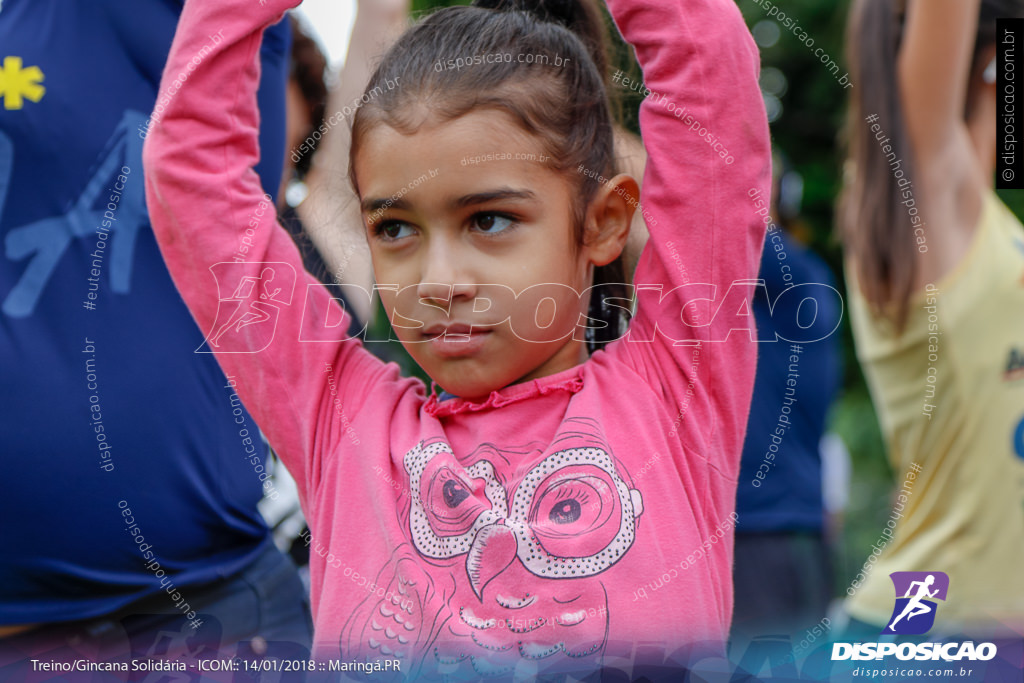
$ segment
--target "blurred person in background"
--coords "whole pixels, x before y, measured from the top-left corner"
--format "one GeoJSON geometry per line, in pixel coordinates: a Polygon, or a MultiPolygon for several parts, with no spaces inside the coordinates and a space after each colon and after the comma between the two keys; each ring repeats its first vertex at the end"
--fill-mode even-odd
{"type": "Polygon", "coordinates": [[[319,131],[325,127],[325,113],[328,93],[327,86],[328,63],[326,57],[314,38],[305,30],[301,20],[291,12],[288,18],[292,36],[289,75],[286,87],[286,132],[283,173],[277,199],[277,208],[280,222],[289,232],[299,248],[307,271],[315,275],[325,284],[332,284],[332,278],[317,248],[306,231],[295,209],[306,197],[308,190],[304,182],[308,174],[318,146],[324,134],[319,131]],[[307,147],[302,144],[308,140],[307,147]]]}
{"type": "MultiPolygon", "coordinates": [[[[306,270],[318,278],[351,315],[347,335],[358,337],[372,321],[372,296],[353,296],[353,285],[372,292],[372,273],[361,214],[352,211],[355,196],[347,180],[348,166],[332,164],[325,156],[334,154],[347,161],[351,120],[336,115],[352,102],[344,100],[353,91],[360,95],[381,54],[407,24],[408,0],[368,0],[360,1],[341,75],[331,79],[329,63],[321,48],[295,13],[288,16],[292,37],[289,76],[286,88],[286,134],[283,172],[277,200],[278,219],[298,246],[306,270]],[[328,80],[336,81],[329,92],[328,80]],[[340,174],[341,182],[329,174],[340,174]]],[[[304,584],[309,587],[309,558],[311,551],[326,554],[328,549],[311,537],[303,517],[295,481],[275,456],[274,482],[283,495],[275,501],[264,501],[262,509],[273,525],[276,544],[287,551],[299,568],[304,584]]],[[[393,345],[377,342],[366,347],[384,360],[396,360],[393,345]]]]}
{"type": "MultiPolygon", "coordinates": [[[[0,113],[0,376],[5,475],[11,483],[0,504],[5,551],[0,562],[0,680],[21,679],[31,657],[80,658],[95,662],[155,656],[170,658],[200,654],[306,656],[311,636],[308,602],[291,561],[274,547],[257,505],[265,491],[267,456],[256,426],[210,353],[195,353],[203,338],[170,279],[149,224],[143,192],[142,144],[176,91],[157,91],[183,2],[167,0],[60,2],[54,0],[6,0],[0,8],[0,39],[4,68],[0,113]]],[[[264,187],[276,192],[282,161],[287,24],[269,31],[263,45],[260,102],[263,158],[258,170],[264,187]]],[[[211,50],[222,39],[216,33],[208,38],[211,50]]]]}
{"type": "Polygon", "coordinates": [[[840,391],[841,363],[838,334],[834,334],[843,310],[832,273],[824,261],[795,237],[791,228],[797,225],[803,181],[778,151],[773,158],[773,197],[752,197],[752,210],[779,217],[779,225],[769,224],[759,275],[766,287],[755,295],[752,307],[760,340],[780,338],[759,343],[756,377],[737,490],[738,527],[735,536],[733,634],[743,640],[761,635],[796,634],[813,626],[825,616],[832,593],[832,576],[823,493],[822,447],[829,409],[840,391]],[[813,285],[799,296],[782,296],[787,290],[800,285],[813,285]],[[821,339],[810,343],[792,344],[785,339],[807,339],[821,339]],[[812,313],[804,298],[812,296],[816,304],[812,313]]]}
{"type": "MultiPolygon", "coordinates": [[[[373,289],[372,265],[360,208],[349,178],[349,151],[351,140],[352,113],[381,57],[407,26],[410,0],[359,0],[344,64],[328,94],[325,105],[321,110],[310,96],[315,86],[302,87],[310,124],[305,134],[292,141],[286,152],[286,162],[296,162],[296,182],[287,194],[294,216],[324,263],[322,269],[310,271],[331,288],[333,296],[361,291],[367,292],[366,296],[345,296],[347,310],[360,321],[360,330],[370,318],[376,304],[369,294],[373,289]]],[[[304,59],[296,54],[296,65],[303,61],[311,65],[306,80],[319,68],[311,49],[303,49],[304,59]]],[[[386,356],[385,344],[377,343],[366,347],[373,353],[386,356]]],[[[300,112],[303,108],[292,95],[290,112],[300,112]]],[[[293,71],[293,81],[298,81],[299,71],[293,71]]]]}
{"type": "Polygon", "coordinates": [[[852,638],[860,631],[875,635],[892,620],[894,587],[888,574],[898,571],[938,571],[949,575],[949,592],[936,614],[936,627],[947,633],[990,634],[1024,630],[1024,376],[1010,372],[1011,361],[1024,346],[1024,228],[992,190],[997,155],[996,18],[1024,16],[1024,3],[1010,0],[855,0],[850,11],[848,55],[854,82],[871,85],[851,90],[845,184],[839,217],[846,254],[852,325],[858,354],[876,406],[898,490],[885,537],[847,591],[852,638]]]}

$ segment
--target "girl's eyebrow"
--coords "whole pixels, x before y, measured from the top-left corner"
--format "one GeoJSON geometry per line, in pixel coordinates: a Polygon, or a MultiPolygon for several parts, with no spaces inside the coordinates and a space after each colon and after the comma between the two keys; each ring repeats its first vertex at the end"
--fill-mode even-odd
{"type": "Polygon", "coordinates": [[[504,188],[494,191],[478,193],[463,196],[452,202],[452,208],[462,208],[466,207],[498,200],[507,200],[511,199],[526,200],[536,200],[536,194],[529,190],[517,190],[509,188],[504,188]]]}
{"type": "Polygon", "coordinates": [[[359,206],[364,213],[380,211],[390,208],[394,208],[400,210],[410,210],[410,204],[404,198],[368,198],[363,200],[359,206]]]}
{"type": "MultiPolygon", "coordinates": [[[[498,200],[536,200],[536,194],[529,190],[517,190],[509,188],[505,188],[497,190],[467,195],[458,198],[451,203],[452,208],[459,209],[498,200]]],[[[403,198],[366,198],[361,203],[361,210],[365,213],[372,213],[386,209],[411,210],[411,204],[403,198]]]]}

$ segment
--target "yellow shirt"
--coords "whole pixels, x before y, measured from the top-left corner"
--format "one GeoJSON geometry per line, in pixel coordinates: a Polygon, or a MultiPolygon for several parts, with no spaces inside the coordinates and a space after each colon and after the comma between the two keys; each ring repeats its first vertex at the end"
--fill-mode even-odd
{"type": "Polygon", "coordinates": [[[847,608],[852,617],[883,627],[891,615],[895,596],[890,571],[943,571],[951,577],[947,600],[937,606],[936,627],[983,632],[1009,626],[1024,630],[1024,228],[993,192],[986,193],[979,226],[968,255],[951,274],[911,300],[907,330],[898,337],[889,321],[873,315],[850,276],[850,310],[858,357],[864,369],[896,476],[903,509],[890,540],[848,592],[847,608]],[[908,481],[912,463],[921,469],[908,481]]]}

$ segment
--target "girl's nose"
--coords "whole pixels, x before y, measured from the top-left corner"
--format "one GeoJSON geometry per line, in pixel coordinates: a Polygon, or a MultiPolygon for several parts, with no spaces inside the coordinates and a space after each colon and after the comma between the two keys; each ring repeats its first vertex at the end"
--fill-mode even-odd
{"type": "Polygon", "coordinates": [[[417,287],[417,293],[419,298],[437,305],[448,307],[455,301],[474,298],[477,288],[475,284],[460,282],[445,283],[433,281],[421,281],[417,287]]]}
{"type": "Polygon", "coordinates": [[[417,292],[420,298],[439,303],[449,303],[455,299],[475,296],[476,287],[469,268],[464,267],[468,256],[458,254],[447,244],[440,243],[433,246],[425,255],[426,260],[422,272],[422,278],[417,288],[417,292]]]}

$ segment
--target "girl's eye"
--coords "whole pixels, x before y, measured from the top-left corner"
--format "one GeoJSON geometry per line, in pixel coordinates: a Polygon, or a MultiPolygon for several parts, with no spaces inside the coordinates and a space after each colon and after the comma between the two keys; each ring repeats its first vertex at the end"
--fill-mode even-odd
{"type": "Polygon", "coordinates": [[[472,220],[474,227],[480,231],[489,234],[495,234],[503,232],[516,224],[511,217],[499,214],[491,213],[482,213],[474,216],[472,220]]]}
{"type": "Polygon", "coordinates": [[[377,236],[387,241],[397,240],[412,235],[412,227],[407,223],[396,221],[385,221],[375,227],[374,231],[377,236]]]}

